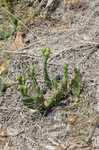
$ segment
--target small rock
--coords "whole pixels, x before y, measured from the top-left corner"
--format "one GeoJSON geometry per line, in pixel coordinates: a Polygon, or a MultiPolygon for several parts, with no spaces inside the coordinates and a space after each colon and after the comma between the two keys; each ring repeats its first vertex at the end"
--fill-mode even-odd
{"type": "Polygon", "coordinates": [[[17,128],[14,128],[9,126],[7,129],[7,135],[12,136],[14,136],[18,134],[19,132],[17,128]]]}

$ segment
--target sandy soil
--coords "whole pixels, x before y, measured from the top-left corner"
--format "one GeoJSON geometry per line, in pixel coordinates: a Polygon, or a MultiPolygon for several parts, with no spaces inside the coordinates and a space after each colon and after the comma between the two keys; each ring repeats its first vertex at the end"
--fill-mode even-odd
{"type": "Polygon", "coordinates": [[[6,74],[2,77],[15,83],[14,85],[8,88],[4,96],[0,96],[0,150],[84,150],[99,150],[99,84],[99,4],[98,0],[89,0],[87,8],[78,8],[66,10],[61,6],[52,14],[50,21],[48,20],[34,24],[28,25],[32,32],[28,32],[24,38],[24,42],[28,43],[29,40],[29,47],[18,50],[11,50],[9,47],[9,41],[5,42],[6,43],[2,47],[1,53],[3,53],[8,56],[8,66],[6,74]],[[42,64],[41,49],[44,47],[49,47],[52,52],[48,65],[50,75],[53,79],[57,74],[62,74],[63,69],[62,68],[64,63],[69,63],[69,74],[72,75],[74,67],[78,67],[83,75],[83,80],[84,84],[82,92],[80,96],[80,101],[77,103],[69,103],[69,100],[74,99],[71,97],[65,100],[66,106],[59,106],[55,107],[51,113],[47,117],[43,116],[37,111],[31,110],[27,108],[23,105],[21,100],[21,96],[17,88],[16,75],[21,72],[25,74],[28,78],[28,68],[35,64],[37,71],[37,77],[40,85],[43,85],[42,64]],[[71,117],[76,117],[76,122],[72,125],[67,119],[71,117]],[[52,18],[59,15],[62,16],[60,22],[52,18]],[[67,23],[67,18],[69,20],[67,23]]]}

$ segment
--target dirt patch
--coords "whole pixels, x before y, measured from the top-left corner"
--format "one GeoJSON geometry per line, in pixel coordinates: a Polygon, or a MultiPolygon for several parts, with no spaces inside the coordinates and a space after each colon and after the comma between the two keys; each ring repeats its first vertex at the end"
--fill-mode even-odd
{"type": "Polygon", "coordinates": [[[12,149],[17,150],[54,150],[59,149],[78,150],[83,149],[87,150],[94,149],[99,150],[99,134],[98,136],[99,129],[98,120],[99,108],[98,109],[99,101],[99,73],[98,69],[99,63],[99,38],[98,31],[99,21],[99,16],[97,12],[99,9],[98,0],[93,1],[89,0],[88,5],[86,9],[80,9],[80,8],[64,10],[63,7],[58,7],[51,17],[55,17],[55,14],[63,14],[63,9],[68,17],[67,13],[72,14],[73,21],[68,23],[57,21],[57,24],[52,18],[41,23],[29,25],[33,33],[25,33],[24,42],[29,41],[29,44],[26,43],[27,48],[25,48],[18,50],[10,50],[10,41],[5,42],[5,46],[3,44],[1,53],[7,54],[8,58],[8,65],[6,74],[2,77],[15,83],[12,87],[8,88],[4,96],[0,96],[0,148],[1,150],[5,149],[10,150],[12,149]],[[64,106],[59,106],[55,107],[51,113],[47,117],[43,116],[37,111],[33,111],[23,106],[21,99],[21,95],[17,89],[16,75],[21,72],[25,74],[28,78],[28,68],[35,64],[37,71],[37,77],[40,85],[43,86],[42,64],[41,49],[44,47],[50,47],[52,52],[51,57],[49,61],[49,73],[52,78],[58,74],[61,74],[63,70],[63,64],[68,62],[69,66],[69,74],[72,75],[73,69],[75,67],[79,68],[83,76],[84,85],[80,100],[78,103],[68,103],[73,97],[66,99],[63,103],[67,104],[64,106]],[[69,124],[71,123],[67,121],[69,117],[75,117],[77,121],[73,124],[69,124]]]}

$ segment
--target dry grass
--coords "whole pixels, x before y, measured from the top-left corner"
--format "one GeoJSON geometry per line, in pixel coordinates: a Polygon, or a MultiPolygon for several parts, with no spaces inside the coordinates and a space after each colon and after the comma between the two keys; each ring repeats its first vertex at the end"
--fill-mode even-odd
{"type": "Polygon", "coordinates": [[[65,8],[72,9],[77,9],[81,8],[82,9],[87,8],[87,1],[77,0],[64,0],[64,4],[65,8]]]}
{"type": "MultiPolygon", "coordinates": [[[[5,137],[0,137],[0,148],[9,150],[13,149],[14,150],[32,150],[30,149],[37,150],[56,150],[60,149],[65,150],[90,150],[99,149],[99,144],[96,143],[98,138],[99,128],[97,127],[95,132],[93,132],[94,123],[96,116],[95,108],[97,104],[99,97],[99,92],[95,89],[99,84],[99,74],[98,70],[99,62],[99,52],[96,48],[96,44],[98,44],[99,40],[95,41],[98,37],[99,17],[96,13],[99,9],[99,7],[95,5],[98,4],[98,0],[93,1],[89,0],[88,9],[82,9],[86,6],[84,5],[78,7],[77,3],[84,3],[80,1],[82,0],[76,1],[76,6],[72,0],[72,10],[68,9],[67,5],[71,5],[67,3],[65,11],[67,18],[73,19],[72,24],[70,20],[65,24],[55,24],[49,28],[49,21],[45,25],[43,21],[41,23],[31,26],[32,30],[38,39],[34,39],[30,32],[26,34],[26,38],[30,41],[30,47],[25,48],[18,51],[16,50],[11,51],[7,46],[8,42],[4,41],[4,46],[1,50],[8,55],[9,53],[9,62],[8,73],[5,77],[16,83],[15,85],[8,89],[5,95],[0,98],[0,131],[6,131],[12,132],[13,135],[16,131],[20,132],[22,128],[23,133],[16,135],[5,137]],[[38,67],[37,78],[40,84],[42,84],[42,72],[40,69],[42,64],[41,55],[41,48],[47,46],[51,48],[52,52],[51,58],[49,62],[49,70],[51,77],[53,77],[58,74],[62,72],[62,65],[67,62],[70,66],[70,75],[72,72],[72,67],[77,66],[83,72],[83,76],[85,81],[84,89],[82,93],[80,101],[77,103],[67,103],[67,107],[57,107],[45,118],[39,114],[28,109],[23,106],[20,97],[19,92],[17,91],[16,75],[20,72],[27,74],[27,68],[31,66],[33,62],[38,67]],[[72,116],[77,117],[77,122],[73,125],[68,124],[68,118],[72,116]],[[92,143],[86,143],[91,138],[93,139],[92,143]],[[30,131],[25,130],[27,128],[31,128],[30,131]],[[97,92],[97,100],[96,97],[96,90],[97,92]]],[[[64,10],[61,6],[56,11],[63,15],[64,15],[64,10]]],[[[53,12],[51,15],[55,13],[53,12]]]]}

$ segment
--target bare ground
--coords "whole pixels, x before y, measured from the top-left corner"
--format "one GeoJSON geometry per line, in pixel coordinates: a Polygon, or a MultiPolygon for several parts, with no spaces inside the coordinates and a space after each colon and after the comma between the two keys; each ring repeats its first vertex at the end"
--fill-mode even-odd
{"type": "Polygon", "coordinates": [[[17,50],[10,50],[8,47],[10,42],[6,42],[2,49],[1,53],[4,53],[8,55],[9,59],[8,71],[4,77],[5,78],[16,83],[12,87],[8,88],[4,96],[0,96],[0,132],[1,130],[0,139],[0,149],[3,150],[84,150],[98,150],[99,148],[99,86],[99,20],[99,4],[98,0],[88,0],[88,7],[84,9],[79,8],[68,10],[64,13],[61,7],[56,10],[52,17],[54,18],[55,16],[60,14],[64,16],[61,21],[55,22],[55,20],[46,21],[42,22],[38,22],[29,26],[33,32],[26,33],[26,37],[24,38],[24,42],[30,40],[30,47],[17,50]],[[41,49],[44,47],[50,47],[52,52],[51,57],[49,61],[49,73],[52,78],[58,74],[61,74],[63,70],[62,68],[64,63],[69,63],[69,74],[71,75],[74,67],[79,68],[83,75],[84,86],[78,103],[68,103],[73,98],[71,97],[65,100],[66,106],[58,106],[47,116],[42,116],[39,112],[35,112],[23,106],[21,99],[21,95],[17,89],[16,75],[20,72],[25,73],[28,77],[28,67],[31,67],[32,64],[35,64],[37,69],[37,74],[38,80],[41,86],[43,84],[42,71],[42,64],[41,49]],[[67,119],[71,117],[75,117],[77,121],[73,124],[69,124],[71,123],[67,119]],[[70,20],[67,24],[67,14],[71,14],[70,20]]]}

